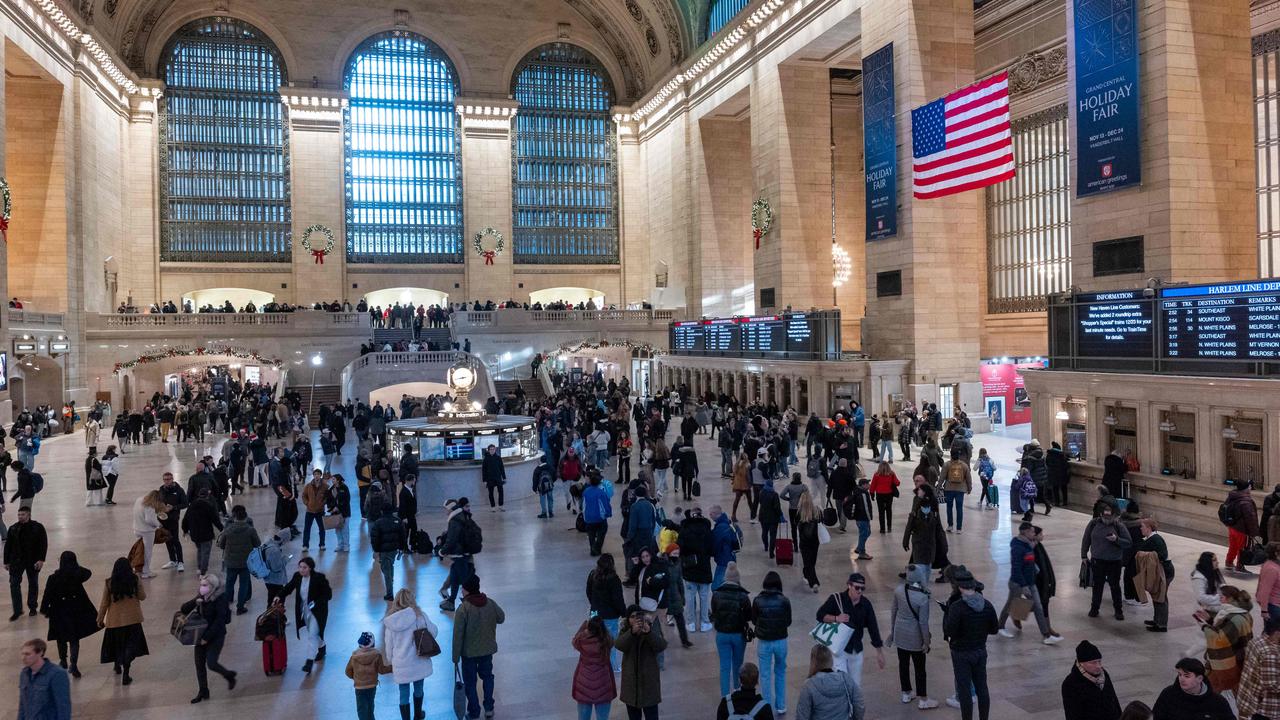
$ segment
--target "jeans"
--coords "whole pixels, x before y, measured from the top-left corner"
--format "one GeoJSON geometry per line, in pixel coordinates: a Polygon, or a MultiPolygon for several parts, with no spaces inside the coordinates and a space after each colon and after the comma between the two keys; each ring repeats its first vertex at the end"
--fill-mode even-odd
{"type": "Polygon", "coordinates": [[[541,515],[549,517],[553,516],[554,512],[554,497],[553,493],[545,493],[543,494],[539,494],[539,500],[541,515]]]}
{"type": "Polygon", "coordinates": [[[721,565],[716,562],[714,569],[712,582],[710,587],[712,592],[723,584],[728,565],[721,565]]]}
{"type": "Polygon", "coordinates": [[[709,617],[711,589],[711,585],[704,583],[697,583],[685,581],[686,615],[694,625],[696,630],[701,625],[709,623],[709,617]]]}
{"type": "Polygon", "coordinates": [[[450,602],[455,602],[461,585],[474,574],[474,565],[471,556],[461,556],[452,558],[447,582],[450,602]]]}
{"type": "Polygon", "coordinates": [[[355,689],[357,720],[374,720],[374,704],[377,688],[355,689]]]}
{"type": "Polygon", "coordinates": [[[195,667],[199,689],[203,694],[208,692],[207,671],[212,670],[225,678],[235,676],[218,662],[225,640],[225,635],[204,645],[197,644],[194,651],[195,667]]]}
{"type": "MultiPolygon", "coordinates": [[[[180,532],[176,520],[173,520],[172,526],[167,524],[162,526],[170,533],[170,539],[165,543],[170,560],[179,563],[184,562],[183,549],[180,539],[180,532]]],[[[176,517],[177,513],[174,513],[171,518],[176,517]]]]}
{"type": "Polygon", "coordinates": [[[1030,599],[1033,605],[1033,611],[1039,630],[1043,636],[1048,637],[1051,632],[1047,616],[1040,599],[1036,585],[1022,586],[1012,580],[1008,580],[1008,598],[999,615],[999,625],[1003,627],[1008,618],[1010,611],[1010,604],[1015,597],[1022,596],[1030,599]]]}
{"type": "Polygon", "coordinates": [[[244,608],[251,597],[251,582],[248,568],[225,568],[226,579],[225,584],[225,593],[228,598],[236,597],[236,604],[237,610],[244,608]],[[235,593],[238,579],[240,584],[238,597],[235,593]]]}
{"type": "Polygon", "coordinates": [[[667,490],[667,469],[655,469],[653,475],[654,473],[655,490],[660,495],[665,495],[667,490]]]}
{"type": "Polygon", "coordinates": [[[786,709],[786,686],[787,640],[784,638],[776,640],[758,640],[758,662],[760,674],[759,688],[765,701],[778,713],[786,709]]]}
{"type": "Polygon", "coordinates": [[[197,567],[201,575],[207,574],[211,552],[212,544],[212,540],[196,543],[197,547],[197,567]]]}
{"type": "Polygon", "coordinates": [[[858,528],[858,542],[856,550],[857,554],[865,554],[865,546],[866,540],[871,536],[871,524],[869,520],[857,520],[856,524],[858,528]]]}
{"type": "MultiPolygon", "coordinates": [[[[619,628],[620,618],[614,618],[612,619],[602,619],[602,623],[610,633],[611,638],[616,639],[620,630],[619,628]]],[[[610,664],[615,673],[621,669],[621,656],[619,651],[614,647],[610,653],[610,664]]]]}
{"type": "Polygon", "coordinates": [[[412,682],[399,684],[399,697],[400,705],[408,705],[410,702],[410,692],[412,688],[412,697],[416,699],[421,699],[424,695],[424,680],[420,679],[412,682]]]}
{"type": "Polygon", "coordinates": [[[597,449],[595,452],[595,465],[603,471],[607,466],[609,455],[607,448],[605,449],[597,449]]]}
{"type": "Polygon", "coordinates": [[[879,459],[884,462],[894,462],[893,444],[892,440],[888,439],[882,439],[880,442],[879,459]]]}
{"type": "Polygon", "coordinates": [[[37,608],[39,599],[38,588],[39,571],[33,566],[22,567],[11,565],[9,578],[10,590],[14,614],[21,614],[23,606],[21,588],[23,574],[27,576],[28,593],[27,604],[30,610],[34,612],[37,608]]]}
{"type": "Polygon", "coordinates": [[[1119,582],[1122,565],[1121,561],[1109,561],[1092,559],[1094,574],[1094,584],[1092,588],[1092,596],[1090,608],[1090,612],[1097,612],[1100,608],[1104,588],[1105,584],[1110,586],[1113,608],[1117,614],[1122,613],[1122,595],[1119,582]]]}
{"type": "Polygon", "coordinates": [[[378,558],[384,584],[384,595],[389,596],[394,594],[394,573],[395,567],[394,563],[396,555],[396,552],[379,552],[378,558]]]}
{"type": "Polygon", "coordinates": [[[719,675],[721,696],[729,695],[733,690],[740,688],[739,671],[744,660],[746,642],[744,633],[727,633],[716,631],[716,645],[719,658],[719,675]]]}
{"type": "Polygon", "coordinates": [[[461,662],[461,670],[467,701],[467,716],[472,719],[481,717],[481,704],[477,694],[477,680],[482,681],[484,694],[483,707],[485,711],[492,711],[494,707],[493,687],[494,683],[492,654],[478,657],[462,657],[461,662]]]}
{"type": "Polygon", "coordinates": [[[323,517],[323,512],[315,513],[307,511],[304,517],[303,540],[303,547],[306,548],[310,546],[311,529],[313,521],[317,527],[319,546],[323,549],[325,541],[325,532],[322,519],[323,517]]]}
{"type": "Polygon", "coordinates": [[[349,536],[349,518],[344,517],[341,524],[335,529],[335,533],[337,541],[337,548],[341,551],[350,551],[349,536]]]}
{"type": "Polygon", "coordinates": [[[144,563],[139,575],[146,576],[151,576],[151,562],[155,533],[153,531],[143,534],[139,534],[135,533],[138,539],[142,540],[144,549],[144,563]]]}
{"type": "Polygon", "coordinates": [[[972,720],[973,714],[971,687],[978,697],[979,720],[988,720],[990,712],[990,698],[987,685],[987,652],[985,648],[962,650],[951,648],[951,655],[957,700],[960,704],[962,720],[972,720]]]}
{"type": "Polygon", "coordinates": [[[944,492],[945,497],[947,516],[947,525],[949,529],[953,524],[953,504],[955,509],[955,527],[962,530],[963,524],[963,508],[964,492],[948,490],[944,492]]]}
{"type": "Polygon", "coordinates": [[[596,704],[584,703],[578,702],[578,716],[579,720],[592,720],[593,712],[596,720],[608,720],[611,707],[611,702],[605,702],[596,704]]]}
{"type": "Polygon", "coordinates": [[[322,457],[324,457],[323,471],[325,475],[329,475],[331,471],[331,467],[335,454],[326,454],[322,457]]]}
{"type": "Polygon", "coordinates": [[[914,665],[915,685],[914,694],[921,698],[926,698],[928,694],[927,685],[926,656],[923,651],[908,651],[898,647],[897,652],[898,657],[900,686],[903,693],[912,693],[911,676],[911,666],[914,665]]]}
{"type": "Polygon", "coordinates": [[[732,475],[733,461],[733,452],[731,448],[721,448],[721,475],[727,477],[732,475]]]}
{"type": "Polygon", "coordinates": [[[113,501],[115,489],[118,479],[118,475],[114,473],[106,475],[106,480],[108,485],[106,495],[106,501],[109,503],[115,502],[113,501]]]}

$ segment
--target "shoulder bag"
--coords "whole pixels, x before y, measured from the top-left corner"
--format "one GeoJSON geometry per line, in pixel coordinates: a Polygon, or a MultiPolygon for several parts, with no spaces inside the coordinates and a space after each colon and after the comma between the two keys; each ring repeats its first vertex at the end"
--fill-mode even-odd
{"type": "MultiPolygon", "coordinates": [[[[853,634],[853,629],[844,623],[836,622],[829,623],[823,622],[818,622],[809,634],[816,644],[822,645],[835,652],[843,652],[853,634]]],[[[843,603],[839,593],[833,593],[832,597],[836,599],[840,615],[844,614],[843,603]]]]}

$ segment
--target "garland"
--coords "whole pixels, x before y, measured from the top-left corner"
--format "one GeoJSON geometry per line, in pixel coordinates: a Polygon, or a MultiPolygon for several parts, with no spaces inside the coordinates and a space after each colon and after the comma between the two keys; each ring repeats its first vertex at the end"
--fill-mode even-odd
{"type": "Polygon", "coordinates": [[[759,250],[761,238],[768,233],[771,228],[773,221],[773,212],[767,200],[761,197],[752,204],[751,222],[755,244],[755,249],[759,250]]]}
{"type": "Polygon", "coordinates": [[[284,364],[280,358],[265,357],[256,351],[221,346],[207,347],[202,346],[194,348],[171,348],[161,351],[146,354],[129,361],[115,363],[113,373],[118,375],[122,370],[131,369],[136,366],[171,358],[212,355],[228,356],[243,359],[248,359],[278,368],[284,364]]]}
{"type": "Polygon", "coordinates": [[[324,257],[330,254],[334,250],[336,243],[334,235],[330,229],[323,225],[319,224],[315,224],[305,229],[302,236],[301,244],[305,251],[310,252],[314,259],[314,264],[324,264],[324,257]],[[311,235],[316,232],[321,232],[326,238],[326,246],[321,250],[314,249],[311,244],[310,239],[311,235]]]}
{"type": "Polygon", "coordinates": [[[582,350],[593,350],[608,349],[612,347],[624,347],[649,353],[653,357],[669,354],[666,350],[656,347],[648,343],[635,343],[628,340],[616,341],[603,340],[596,342],[585,341],[574,344],[566,344],[559,347],[558,352],[564,354],[573,354],[582,350]]]}
{"type": "Polygon", "coordinates": [[[491,227],[487,227],[473,236],[473,248],[476,254],[485,259],[484,265],[493,265],[495,256],[503,252],[505,247],[505,239],[501,232],[491,227]],[[496,243],[494,249],[490,250],[484,246],[484,238],[487,236],[492,236],[496,238],[496,243]]]}

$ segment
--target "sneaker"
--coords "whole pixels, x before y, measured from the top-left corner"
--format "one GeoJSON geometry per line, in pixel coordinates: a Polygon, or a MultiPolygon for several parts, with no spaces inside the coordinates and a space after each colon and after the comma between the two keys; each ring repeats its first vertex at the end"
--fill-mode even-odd
{"type": "Polygon", "coordinates": [[[1135,599],[1126,598],[1124,601],[1124,605],[1128,606],[1147,607],[1148,603],[1141,602],[1135,599]]]}
{"type": "Polygon", "coordinates": [[[928,698],[921,698],[917,704],[918,709],[924,710],[937,708],[939,705],[938,701],[928,698]]]}
{"type": "Polygon", "coordinates": [[[1003,637],[1008,638],[1013,638],[1017,637],[1016,633],[1010,631],[1004,628],[1001,628],[998,634],[1003,637]]]}
{"type": "Polygon", "coordinates": [[[705,633],[707,632],[711,632],[714,628],[713,624],[709,622],[705,623],[702,623],[700,627],[700,631],[705,633]]]}
{"type": "Polygon", "coordinates": [[[179,561],[176,565],[176,570],[180,573],[185,571],[185,567],[184,563],[180,562],[179,561]]]}
{"type": "Polygon", "coordinates": [[[178,564],[174,561],[169,561],[161,566],[161,569],[169,569],[173,568],[178,564]]]}
{"type": "Polygon", "coordinates": [[[915,694],[910,692],[901,692],[901,702],[906,705],[916,698],[915,694]]]}
{"type": "Polygon", "coordinates": [[[142,573],[138,576],[143,579],[151,579],[157,576],[153,573],[148,573],[142,573]]]}
{"type": "Polygon", "coordinates": [[[962,532],[963,532],[961,528],[957,528],[956,530],[956,534],[962,534],[962,532]]]}
{"type": "Polygon", "coordinates": [[[446,599],[439,604],[439,608],[443,611],[448,612],[455,612],[455,604],[446,599]]]}
{"type": "Polygon", "coordinates": [[[954,695],[949,697],[945,699],[945,704],[953,708],[960,708],[960,704],[954,695]]]}
{"type": "Polygon", "coordinates": [[[1046,645],[1054,645],[1062,641],[1063,637],[1056,634],[1051,634],[1045,637],[1042,642],[1046,645]]]}
{"type": "Polygon", "coordinates": [[[484,714],[484,716],[487,720],[493,718],[494,716],[494,711],[492,710],[486,710],[484,714]]]}
{"type": "Polygon", "coordinates": [[[301,549],[304,553],[309,551],[309,547],[305,545],[301,549]]]}
{"type": "Polygon", "coordinates": [[[946,532],[948,533],[952,533],[954,532],[953,527],[949,526],[946,528],[946,532]]]}
{"type": "Polygon", "coordinates": [[[697,633],[697,627],[694,623],[690,623],[686,625],[686,629],[688,633],[697,633]]]}

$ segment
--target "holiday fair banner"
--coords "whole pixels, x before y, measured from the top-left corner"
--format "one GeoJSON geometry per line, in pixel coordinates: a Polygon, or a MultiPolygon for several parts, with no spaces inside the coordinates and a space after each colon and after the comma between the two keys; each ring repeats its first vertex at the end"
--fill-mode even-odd
{"type": "Polygon", "coordinates": [[[863,59],[863,99],[866,240],[870,241],[893,237],[897,232],[897,141],[896,137],[893,44],[889,44],[863,59]]]}
{"type": "Polygon", "coordinates": [[[1074,74],[1072,101],[1076,132],[1076,193],[1082,197],[1141,184],[1140,104],[1137,11],[1138,0],[1073,0],[1071,37],[1074,74]]]}

